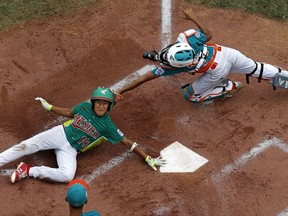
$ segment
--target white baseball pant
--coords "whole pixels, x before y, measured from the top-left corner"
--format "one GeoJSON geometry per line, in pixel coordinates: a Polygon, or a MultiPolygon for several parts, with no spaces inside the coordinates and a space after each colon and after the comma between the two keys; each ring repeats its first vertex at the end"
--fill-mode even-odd
{"type": "MultiPolygon", "coordinates": [[[[202,75],[192,83],[193,95],[201,95],[201,98],[205,98],[209,95],[216,97],[222,96],[223,92],[223,88],[214,88],[217,86],[221,86],[224,79],[227,79],[228,73],[246,74],[250,74],[254,70],[256,66],[255,62],[250,58],[247,57],[243,54],[237,50],[227,47],[221,46],[221,51],[218,51],[213,64],[217,66],[213,69],[209,69],[202,75]]],[[[264,63],[262,78],[272,82],[275,75],[279,72],[278,68],[272,65],[264,63]]],[[[260,73],[260,63],[257,63],[258,67],[254,74],[251,76],[255,77],[259,77],[260,73]]],[[[231,91],[233,86],[231,80],[226,87],[225,91],[231,91]]],[[[282,72],[287,73],[287,70],[282,72]]]]}
{"type": "Polygon", "coordinates": [[[31,177],[43,179],[48,179],[53,181],[62,182],[67,182],[71,181],[74,177],[76,172],[77,166],[77,153],[76,149],[71,146],[66,137],[63,126],[59,125],[52,128],[48,130],[38,134],[13,146],[0,154],[0,167],[21,157],[27,155],[43,150],[49,150],[54,149],[56,156],[58,168],[52,168],[45,166],[35,166],[30,168],[29,175],[31,177]]]}

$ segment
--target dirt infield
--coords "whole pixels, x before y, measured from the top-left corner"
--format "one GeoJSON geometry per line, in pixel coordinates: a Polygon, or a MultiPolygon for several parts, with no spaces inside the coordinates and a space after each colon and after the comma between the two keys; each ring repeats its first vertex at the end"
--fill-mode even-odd
{"type": "MultiPolygon", "coordinates": [[[[136,154],[131,154],[116,166],[108,170],[104,166],[116,157],[120,158],[127,150],[121,145],[102,145],[79,156],[78,161],[77,177],[88,177],[91,173],[95,177],[90,183],[88,202],[85,210],[97,209],[104,215],[147,215],[184,216],[188,215],[237,216],[257,215],[262,216],[287,215],[288,165],[288,117],[287,113],[288,101],[288,91],[284,89],[273,90],[269,84],[250,79],[250,85],[246,84],[245,77],[236,75],[230,76],[232,80],[243,82],[244,87],[235,97],[222,101],[201,105],[193,105],[183,99],[181,85],[189,82],[198,76],[179,75],[172,77],[160,78],[124,95],[124,100],[115,106],[110,115],[114,121],[129,138],[138,142],[155,157],[163,149],[176,140],[210,161],[194,173],[181,173],[167,174],[151,171],[145,163],[136,154]],[[103,165],[106,172],[92,173],[103,165]]],[[[111,86],[149,63],[141,58],[143,50],[161,47],[161,2],[149,0],[139,3],[135,0],[100,1],[94,8],[64,16],[29,23],[0,33],[0,87],[0,151],[49,127],[62,122],[57,116],[46,111],[33,99],[39,95],[55,105],[71,107],[81,101],[88,99],[93,89],[98,86],[111,86]]],[[[212,42],[236,48],[257,61],[262,61],[288,68],[288,24],[238,12],[193,6],[199,16],[213,33],[212,42]]],[[[33,179],[20,181],[13,185],[9,183],[7,176],[0,176],[1,204],[0,211],[2,216],[42,215],[57,216],[68,215],[68,206],[64,200],[67,186],[63,184],[45,182],[33,179]]],[[[172,36],[175,40],[179,32],[195,26],[190,22],[182,19],[179,7],[192,6],[178,0],[172,2],[172,36]]],[[[20,160],[33,165],[56,166],[54,152],[47,151],[24,157],[20,160]]],[[[3,169],[12,169],[19,160],[6,165],[3,169]]]]}

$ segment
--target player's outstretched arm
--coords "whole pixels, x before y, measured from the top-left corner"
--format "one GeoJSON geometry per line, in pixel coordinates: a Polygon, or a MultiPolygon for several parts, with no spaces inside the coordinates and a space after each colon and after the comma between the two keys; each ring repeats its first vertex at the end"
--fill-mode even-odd
{"type": "Polygon", "coordinates": [[[189,8],[185,9],[181,7],[180,8],[184,15],[184,17],[182,18],[193,21],[201,30],[206,36],[207,41],[211,40],[212,38],[212,34],[209,30],[204,24],[205,23],[201,23],[203,22],[197,18],[199,17],[197,17],[192,9],[193,8],[189,8]]]}
{"type": "Polygon", "coordinates": [[[72,110],[68,108],[64,108],[60,107],[52,106],[52,109],[50,111],[62,116],[70,118],[73,118],[74,117],[72,113],[72,110]]]}
{"type": "Polygon", "coordinates": [[[35,100],[39,100],[40,101],[42,105],[45,110],[53,112],[59,115],[64,116],[69,118],[73,118],[72,110],[67,108],[63,108],[54,106],[50,104],[44,99],[40,97],[36,97],[38,98],[35,98],[35,100]]]}
{"type": "Polygon", "coordinates": [[[156,76],[150,71],[148,72],[137,79],[135,80],[131,83],[125,86],[121,89],[116,90],[115,93],[118,94],[122,95],[122,94],[126,92],[134,89],[138,87],[144,83],[154,79],[158,77],[159,76],[156,76]]]}
{"type": "Polygon", "coordinates": [[[125,137],[124,138],[121,142],[123,144],[132,152],[134,151],[135,152],[141,156],[153,170],[157,171],[157,166],[164,166],[166,162],[162,157],[153,158],[143,151],[136,142],[134,142],[125,137]]]}

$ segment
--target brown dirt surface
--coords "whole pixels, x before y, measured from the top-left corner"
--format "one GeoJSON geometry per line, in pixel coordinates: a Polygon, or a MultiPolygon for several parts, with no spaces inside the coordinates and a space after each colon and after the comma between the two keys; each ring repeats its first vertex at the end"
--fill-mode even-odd
{"type": "MultiPolygon", "coordinates": [[[[103,216],[116,215],[181,215],[245,216],[250,215],[269,216],[278,214],[287,208],[288,198],[286,193],[288,189],[288,159],[286,150],[273,147],[260,153],[242,166],[237,167],[218,182],[215,178],[227,164],[232,164],[239,158],[264,140],[275,137],[288,144],[287,90],[281,88],[274,91],[270,85],[252,80],[247,85],[244,76],[232,75],[231,79],[243,82],[244,87],[235,97],[209,104],[199,105],[191,104],[183,99],[180,86],[196,78],[197,76],[179,75],[172,77],[160,78],[124,95],[124,100],[115,106],[111,114],[112,119],[130,139],[135,140],[153,156],[157,156],[161,150],[177,140],[210,161],[194,173],[181,173],[167,174],[151,171],[142,159],[134,153],[122,163],[94,179],[90,184],[88,202],[84,210],[98,209],[103,216]]],[[[111,86],[135,71],[149,63],[141,57],[143,51],[154,47],[159,49],[161,45],[161,8],[160,1],[147,0],[140,3],[135,0],[116,0],[112,1],[101,1],[93,7],[80,11],[39,21],[33,21],[0,33],[0,87],[0,151],[49,127],[59,123],[58,117],[44,110],[33,98],[40,96],[56,106],[70,107],[89,98],[93,89],[98,86],[111,86]]],[[[197,14],[205,23],[213,34],[212,42],[238,49],[255,60],[268,62],[288,69],[288,23],[270,20],[258,16],[230,10],[224,10],[192,5],[197,14]]],[[[2,216],[47,215],[51,216],[68,215],[68,204],[64,201],[67,184],[49,183],[34,179],[24,180],[11,185],[7,176],[0,176],[1,182],[0,211],[2,216]]],[[[79,156],[76,177],[88,175],[94,170],[127,150],[121,145],[104,144],[79,156]]],[[[174,41],[179,32],[196,27],[190,22],[182,19],[179,7],[192,6],[181,1],[177,0],[172,2],[172,33],[174,41]]],[[[23,157],[22,160],[32,165],[44,164],[50,166],[56,166],[54,152],[46,151],[23,157]]],[[[2,168],[12,168],[21,160],[6,165],[2,168]]]]}

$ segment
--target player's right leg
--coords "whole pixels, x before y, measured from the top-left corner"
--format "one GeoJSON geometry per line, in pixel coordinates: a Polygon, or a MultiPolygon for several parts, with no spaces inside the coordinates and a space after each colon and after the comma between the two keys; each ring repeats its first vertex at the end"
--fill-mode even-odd
{"type": "Polygon", "coordinates": [[[234,73],[245,74],[246,76],[247,83],[249,83],[249,77],[253,77],[259,80],[258,81],[258,82],[265,81],[269,82],[271,84],[276,87],[287,88],[288,88],[288,71],[278,66],[273,65],[263,62],[256,62],[246,56],[237,50],[229,48],[227,48],[227,53],[228,53],[227,57],[231,63],[232,61],[233,63],[231,69],[231,73],[234,73]]]}

